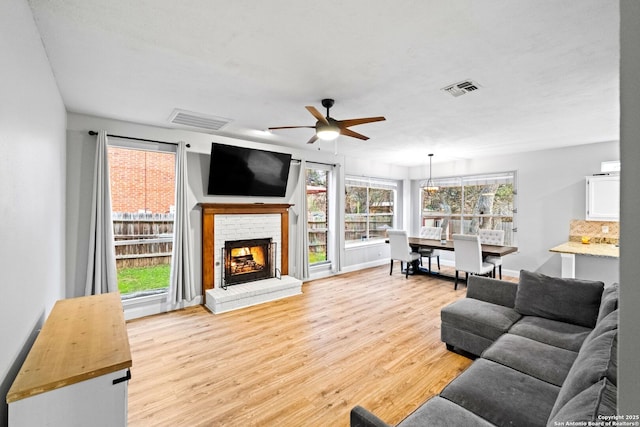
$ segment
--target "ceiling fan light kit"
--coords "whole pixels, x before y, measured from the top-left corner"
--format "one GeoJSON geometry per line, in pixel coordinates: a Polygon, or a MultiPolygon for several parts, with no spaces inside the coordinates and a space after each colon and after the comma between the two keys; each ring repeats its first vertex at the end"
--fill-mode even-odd
{"type": "Polygon", "coordinates": [[[319,122],[316,125],[316,135],[319,139],[329,141],[336,139],[340,134],[340,128],[334,124],[330,123],[326,124],[319,122]]]}
{"type": "Polygon", "coordinates": [[[334,104],[334,100],[328,98],[322,100],[322,104],[326,109],[326,117],[321,114],[314,106],[308,106],[304,107],[317,119],[315,126],[297,126],[269,127],[270,131],[278,129],[307,128],[315,128],[315,133],[307,143],[312,145],[317,139],[326,140],[334,140],[340,135],[347,136],[363,140],[368,140],[368,137],[348,129],[351,126],[386,120],[383,116],[362,118],[343,120],[336,120],[330,117],[330,109],[334,104]]]}

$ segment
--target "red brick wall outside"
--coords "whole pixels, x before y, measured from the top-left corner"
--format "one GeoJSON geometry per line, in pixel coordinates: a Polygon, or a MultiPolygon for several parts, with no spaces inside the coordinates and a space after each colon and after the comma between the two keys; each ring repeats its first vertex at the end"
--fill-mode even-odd
{"type": "Polygon", "coordinates": [[[150,213],[168,213],[175,202],[175,153],[145,151],[115,147],[109,147],[109,159],[112,205],[112,212],[136,213],[142,211],[150,213]]]}

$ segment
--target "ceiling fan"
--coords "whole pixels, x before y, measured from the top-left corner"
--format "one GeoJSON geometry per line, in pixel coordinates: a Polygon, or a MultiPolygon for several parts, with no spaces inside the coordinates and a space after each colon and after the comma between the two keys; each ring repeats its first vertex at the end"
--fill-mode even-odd
{"type": "Polygon", "coordinates": [[[325,118],[314,106],[308,106],[304,107],[317,119],[315,126],[296,126],[270,127],[269,130],[303,128],[315,128],[316,132],[307,143],[312,145],[317,139],[328,140],[336,139],[339,135],[343,135],[364,140],[370,139],[366,136],[348,129],[348,127],[357,125],[386,120],[383,116],[342,120],[336,120],[330,117],[329,110],[334,104],[334,99],[323,99],[321,104],[325,107],[327,112],[325,118]]]}

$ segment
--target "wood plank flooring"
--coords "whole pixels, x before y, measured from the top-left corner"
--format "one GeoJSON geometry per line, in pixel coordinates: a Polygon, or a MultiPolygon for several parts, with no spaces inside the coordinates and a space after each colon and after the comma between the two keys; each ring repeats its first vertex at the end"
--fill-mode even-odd
{"type": "Polygon", "coordinates": [[[301,295],[215,316],[202,306],[130,321],[127,325],[133,359],[132,378],[129,384],[129,426],[348,426],[350,409],[359,403],[392,425],[398,423],[422,403],[440,390],[471,363],[470,359],[448,351],[440,340],[440,308],[465,295],[467,288],[463,285],[455,292],[452,281],[423,276],[410,276],[407,280],[398,270],[390,277],[387,265],[305,283],[301,295]]]}

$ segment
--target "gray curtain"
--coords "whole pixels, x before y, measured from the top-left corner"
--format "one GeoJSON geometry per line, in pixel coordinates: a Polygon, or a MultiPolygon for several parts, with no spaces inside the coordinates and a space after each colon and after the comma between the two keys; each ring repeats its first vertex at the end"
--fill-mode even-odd
{"type": "Polygon", "coordinates": [[[111,205],[111,197],[109,175],[107,134],[105,130],[98,131],[94,170],[93,189],[88,254],[87,275],[85,287],[85,295],[92,295],[118,291],[111,205]]]}
{"type": "Polygon", "coordinates": [[[186,142],[179,142],[176,157],[176,192],[174,226],[174,235],[168,297],[168,303],[177,304],[185,300],[190,301],[197,297],[193,275],[193,263],[191,239],[190,214],[188,199],[187,158],[186,142]]]}
{"type": "Polygon", "coordinates": [[[301,159],[298,173],[297,184],[294,206],[292,208],[294,215],[294,221],[296,229],[295,238],[294,256],[295,264],[295,273],[294,277],[300,280],[304,280],[309,278],[308,233],[307,226],[307,211],[306,188],[306,162],[301,159]]]}
{"type": "Polygon", "coordinates": [[[328,242],[333,250],[332,264],[331,269],[333,273],[341,272],[342,243],[340,236],[344,236],[344,222],[340,223],[339,219],[344,217],[340,213],[344,211],[344,196],[340,197],[344,193],[339,190],[344,188],[343,177],[341,173],[339,165],[333,165],[331,171],[333,179],[331,190],[329,188],[329,205],[332,209],[333,214],[330,217],[329,229],[333,230],[329,237],[330,241],[328,242]]]}

